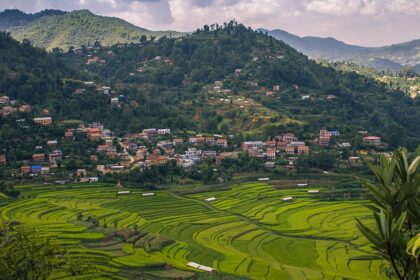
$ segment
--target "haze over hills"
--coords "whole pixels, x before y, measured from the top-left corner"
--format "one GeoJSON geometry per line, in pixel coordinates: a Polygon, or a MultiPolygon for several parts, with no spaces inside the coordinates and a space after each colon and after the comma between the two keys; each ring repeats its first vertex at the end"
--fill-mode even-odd
{"type": "Polygon", "coordinates": [[[275,38],[285,42],[299,51],[313,58],[321,58],[333,60],[337,60],[352,61],[364,66],[371,66],[378,70],[391,71],[398,71],[404,66],[410,66],[418,69],[420,64],[420,39],[415,40],[399,44],[381,47],[365,47],[347,44],[332,38],[324,38],[308,36],[306,37],[300,37],[279,29],[271,30],[259,29],[257,30],[269,34],[275,38]]]}
{"type": "Polygon", "coordinates": [[[139,42],[142,35],[149,36],[160,37],[164,35],[175,36],[180,33],[169,31],[151,31],[131,24],[119,18],[98,16],[87,10],[81,10],[69,12],[65,12],[54,10],[48,10],[33,14],[26,14],[18,10],[6,10],[0,14],[0,29],[9,31],[14,38],[20,41],[27,39],[35,46],[51,50],[54,48],[60,48],[66,51],[70,47],[79,47],[83,45],[93,45],[97,40],[103,45],[112,45],[120,43],[124,43],[139,42]]]}

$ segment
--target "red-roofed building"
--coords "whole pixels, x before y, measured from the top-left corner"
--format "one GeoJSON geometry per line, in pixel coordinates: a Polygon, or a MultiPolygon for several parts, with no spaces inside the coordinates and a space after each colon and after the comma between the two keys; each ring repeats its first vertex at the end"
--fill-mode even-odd
{"type": "Polygon", "coordinates": [[[302,145],[298,147],[298,155],[301,155],[308,154],[310,150],[308,146],[304,145],[302,145]]]}
{"type": "Polygon", "coordinates": [[[381,141],[381,137],[377,136],[367,136],[363,138],[363,141],[369,144],[376,146],[380,146],[382,144],[381,141]]]}
{"type": "Polygon", "coordinates": [[[276,157],[276,148],[267,148],[266,153],[267,159],[272,160],[274,160],[276,157]]]}

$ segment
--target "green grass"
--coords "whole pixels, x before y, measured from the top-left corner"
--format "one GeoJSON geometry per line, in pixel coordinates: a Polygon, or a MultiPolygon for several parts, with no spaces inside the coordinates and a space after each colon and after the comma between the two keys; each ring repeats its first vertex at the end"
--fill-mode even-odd
{"type": "MultiPolygon", "coordinates": [[[[138,273],[153,270],[156,276],[168,264],[180,271],[197,272],[185,265],[190,261],[213,267],[218,271],[258,279],[383,279],[380,269],[381,261],[354,261],[349,258],[368,254],[367,242],[356,230],[354,216],[369,222],[370,216],[362,202],[347,201],[333,202],[318,201],[314,195],[308,194],[306,189],[277,189],[265,183],[243,183],[232,186],[229,190],[197,193],[188,195],[177,195],[164,191],[157,191],[155,197],[142,197],[140,190],[132,189],[132,195],[116,197],[113,186],[104,184],[44,185],[40,186],[33,185],[18,187],[25,199],[11,200],[0,208],[0,219],[5,220],[16,220],[28,226],[37,228],[43,235],[55,238],[76,257],[83,258],[97,266],[96,278],[126,278],[133,272],[138,273]],[[144,234],[133,247],[132,239],[104,239],[108,234],[116,230],[131,229],[135,227],[144,234]],[[89,216],[97,219],[100,224],[96,227],[86,221],[89,216]],[[285,203],[280,199],[285,196],[293,196],[293,201],[285,203]],[[207,204],[204,199],[215,196],[217,200],[207,204]],[[77,219],[78,212],[82,213],[82,220],[77,219]]],[[[327,189],[322,186],[317,186],[322,191],[327,189]]]]}

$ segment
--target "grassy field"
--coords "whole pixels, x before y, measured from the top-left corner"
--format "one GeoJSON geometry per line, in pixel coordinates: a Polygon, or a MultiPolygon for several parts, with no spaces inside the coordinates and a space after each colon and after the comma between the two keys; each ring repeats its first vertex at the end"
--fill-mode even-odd
{"type": "MultiPolygon", "coordinates": [[[[73,255],[87,260],[96,265],[98,271],[88,276],[92,278],[125,279],[136,273],[150,273],[155,276],[170,277],[189,277],[195,272],[185,265],[191,261],[212,267],[221,272],[245,276],[255,279],[385,279],[380,270],[382,262],[351,260],[355,257],[366,255],[369,250],[366,240],[356,230],[354,216],[369,222],[368,213],[362,202],[347,201],[331,202],[317,200],[317,194],[309,194],[307,190],[314,187],[279,189],[268,184],[255,182],[233,185],[229,190],[185,195],[174,194],[167,191],[157,191],[154,197],[141,197],[142,190],[132,188],[130,195],[116,197],[114,186],[102,184],[46,185],[21,186],[22,198],[0,206],[0,220],[15,220],[36,228],[43,234],[55,238],[70,250],[73,255]],[[292,196],[293,200],[286,202],[281,200],[287,196],[292,196]],[[216,201],[204,202],[208,197],[215,197],[216,201]],[[97,221],[98,226],[93,226],[92,219],[97,221]]],[[[57,274],[54,279],[65,279],[67,275],[57,274]]],[[[315,186],[322,192],[323,186],[315,186]]]]}

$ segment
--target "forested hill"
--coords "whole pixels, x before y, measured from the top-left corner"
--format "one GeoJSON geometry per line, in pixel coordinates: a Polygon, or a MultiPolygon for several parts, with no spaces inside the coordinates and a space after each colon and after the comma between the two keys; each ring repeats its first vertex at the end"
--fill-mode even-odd
{"type": "Polygon", "coordinates": [[[19,43],[13,39],[6,33],[0,32],[0,95],[6,95],[13,99],[17,99],[32,104],[41,104],[46,102],[50,98],[55,98],[61,90],[63,79],[68,78],[81,78],[85,74],[81,74],[79,70],[67,64],[63,58],[59,58],[43,50],[32,47],[29,42],[19,43]]]}
{"type": "MultiPolygon", "coordinates": [[[[140,27],[135,26],[119,18],[99,16],[94,14],[87,10],[79,10],[66,13],[62,12],[51,13],[47,11],[32,15],[20,12],[20,18],[28,18],[32,19],[19,24],[8,22],[7,31],[11,32],[12,36],[18,40],[28,39],[35,46],[51,50],[54,48],[59,48],[66,51],[71,47],[79,48],[83,45],[93,45],[97,40],[103,45],[113,45],[119,43],[139,42],[142,35],[149,37],[159,37],[163,35],[171,35],[175,36],[179,33],[170,31],[150,31],[140,27]]],[[[7,22],[6,18],[8,13],[0,13],[0,22],[7,22]]]]}
{"type": "Polygon", "coordinates": [[[11,27],[23,26],[23,25],[27,24],[32,21],[45,16],[64,15],[66,12],[58,10],[44,10],[40,12],[32,14],[28,14],[16,9],[8,9],[0,12],[0,30],[5,30],[11,27]]]}
{"type": "Polygon", "coordinates": [[[405,66],[409,66],[415,69],[420,66],[420,41],[419,39],[399,44],[381,47],[365,47],[347,44],[332,38],[325,38],[309,36],[305,37],[300,37],[279,29],[272,30],[258,29],[258,31],[265,33],[285,42],[299,51],[313,58],[320,58],[338,61],[351,61],[363,66],[368,66],[380,71],[400,71],[405,66]]]}
{"type": "Polygon", "coordinates": [[[135,132],[147,127],[167,127],[177,130],[191,130],[199,132],[239,134],[261,138],[281,132],[292,130],[306,138],[315,137],[319,128],[326,127],[339,130],[347,140],[357,136],[359,130],[367,130],[371,133],[380,135],[393,146],[406,145],[414,147],[419,144],[420,129],[418,120],[420,116],[419,100],[406,97],[403,93],[390,91],[373,80],[355,73],[342,73],[316,63],[287,45],[271,37],[263,35],[234,22],[222,25],[206,26],[190,35],[179,38],[163,37],[156,41],[106,47],[97,46],[55,55],[91,77],[96,76],[95,82],[113,88],[109,96],[76,83],[71,88],[68,83],[61,93],[57,89],[57,98],[65,95],[68,101],[64,104],[51,100],[42,104],[49,107],[55,119],[80,119],[87,122],[100,121],[118,133],[135,132]],[[118,106],[111,105],[111,97],[118,97],[118,106]],[[81,94],[72,94],[80,88],[87,90],[81,94]]]}

